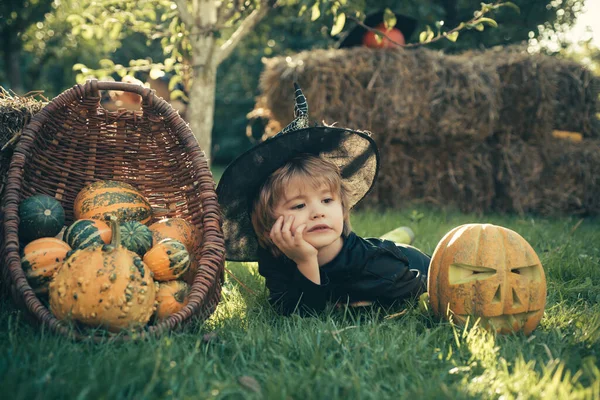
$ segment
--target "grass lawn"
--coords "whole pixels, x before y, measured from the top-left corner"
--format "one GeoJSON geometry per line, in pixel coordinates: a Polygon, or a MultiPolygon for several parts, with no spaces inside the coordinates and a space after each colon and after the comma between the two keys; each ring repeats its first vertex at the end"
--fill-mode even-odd
{"type": "Polygon", "coordinates": [[[600,399],[600,232],[598,219],[558,218],[525,217],[493,215],[479,216],[419,207],[394,212],[361,211],[353,215],[352,222],[358,235],[377,236],[399,225],[411,225],[417,236],[414,245],[431,254],[441,237],[454,226],[470,222],[488,222],[508,227],[518,232],[532,244],[543,263],[548,283],[548,300],[545,314],[538,329],[529,337],[519,335],[496,336],[476,327],[459,328],[421,311],[413,304],[391,310],[348,311],[331,309],[319,318],[279,317],[268,306],[262,280],[253,264],[228,263],[228,268],[251,292],[227,275],[222,301],[214,315],[206,323],[194,323],[184,331],[146,342],[107,344],[74,343],[30,326],[8,301],[0,302],[0,386],[4,399],[147,399],[250,398],[287,399],[477,398],[510,399],[600,399]]]}

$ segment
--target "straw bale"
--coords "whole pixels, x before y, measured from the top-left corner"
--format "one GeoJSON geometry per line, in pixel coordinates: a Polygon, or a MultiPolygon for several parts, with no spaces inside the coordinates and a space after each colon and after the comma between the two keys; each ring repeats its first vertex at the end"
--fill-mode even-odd
{"type": "Polygon", "coordinates": [[[0,87],[0,187],[0,195],[2,191],[12,155],[12,151],[23,128],[30,121],[31,117],[41,110],[46,105],[44,101],[39,100],[32,96],[21,97],[12,95],[0,87]]]}
{"type": "Polygon", "coordinates": [[[585,139],[581,142],[574,142],[558,139],[548,141],[541,146],[529,143],[518,137],[512,137],[500,145],[497,153],[501,155],[498,167],[498,181],[499,199],[505,199],[505,204],[497,204],[498,208],[508,211],[533,212],[548,215],[562,214],[595,215],[600,214],[600,139],[585,139]]]}
{"type": "Polygon", "coordinates": [[[482,140],[493,134],[501,99],[496,89],[499,83],[495,70],[489,66],[472,62],[464,62],[424,48],[383,50],[355,47],[356,48],[306,51],[292,56],[267,59],[260,83],[262,94],[258,102],[270,110],[274,119],[284,126],[293,118],[293,82],[297,80],[307,97],[312,120],[376,132],[385,132],[387,139],[413,144],[442,143],[452,139],[482,140]]]}
{"type": "Polygon", "coordinates": [[[555,100],[557,96],[557,77],[555,65],[550,57],[542,55],[532,55],[525,53],[507,51],[502,56],[487,60],[495,65],[501,84],[502,104],[497,129],[499,133],[515,134],[523,139],[541,141],[549,139],[554,126],[555,100]]]}
{"type": "Polygon", "coordinates": [[[588,138],[596,137],[600,137],[600,123],[596,117],[596,113],[600,112],[600,78],[594,76],[591,71],[574,62],[566,60],[556,60],[554,62],[557,73],[557,95],[554,119],[554,129],[577,132],[588,138]]]}
{"type": "Polygon", "coordinates": [[[374,190],[365,201],[365,205],[386,208],[402,207],[408,202],[422,202],[441,206],[452,205],[465,212],[482,212],[490,209],[495,195],[494,169],[489,145],[485,142],[478,142],[467,144],[436,146],[416,146],[395,142],[381,148],[380,172],[374,190]]]}

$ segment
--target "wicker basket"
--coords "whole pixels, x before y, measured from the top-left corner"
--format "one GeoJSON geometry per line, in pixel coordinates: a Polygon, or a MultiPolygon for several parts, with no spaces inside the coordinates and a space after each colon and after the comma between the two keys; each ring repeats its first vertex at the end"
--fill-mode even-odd
{"type": "MultiPolygon", "coordinates": [[[[220,212],[215,191],[215,184],[205,156],[186,123],[168,103],[155,95],[153,90],[132,84],[91,80],[84,85],[77,85],[58,96],[36,115],[25,129],[15,149],[8,174],[2,205],[3,211],[1,258],[5,291],[10,291],[17,305],[28,311],[27,315],[56,332],[77,339],[103,340],[105,335],[76,331],[54,317],[32,290],[21,267],[18,234],[18,205],[21,200],[34,194],[46,194],[59,200],[66,211],[66,225],[73,221],[73,203],[77,194],[85,185],[97,180],[116,180],[130,183],[143,193],[153,206],[169,210],[165,216],[185,218],[204,233],[191,253],[200,267],[193,280],[188,304],[183,310],[154,325],[150,325],[138,336],[152,336],[166,332],[196,317],[203,319],[212,314],[220,299],[225,254],[220,212]],[[142,110],[109,112],[100,106],[100,90],[119,90],[140,94],[142,101],[142,110]]],[[[127,335],[118,335],[124,339],[132,339],[127,335]]]]}

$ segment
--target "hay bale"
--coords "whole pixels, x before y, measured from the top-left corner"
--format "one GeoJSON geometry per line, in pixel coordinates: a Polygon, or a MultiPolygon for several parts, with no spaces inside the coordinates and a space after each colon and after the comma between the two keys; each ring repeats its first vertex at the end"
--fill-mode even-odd
{"type": "Polygon", "coordinates": [[[591,71],[579,64],[568,60],[555,61],[557,80],[557,94],[554,119],[554,129],[577,132],[588,138],[600,137],[600,123],[596,115],[600,110],[600,78],[594,76],[591,71]]]}
{"type": "Polygon", "coordinates": [[[498,183],[496,187],[497,195],[494,201],[493,208],[500,211],[523,213],[536,211],[540,205],[540,193],[538,185],[541,181],[544,168],[544,161],[538,145],[530,144],[523,139],[514,134],[505,134],[496,146],[494,153],[494,162],[496,166],[495,178],[498,183]]]}
{"type": "Polygon", "coordinates": [[[508,211],[516,211],[520,213],[532,212],[548,215],[564,214],[587,215],[596,215],[600,213],[600,139],[586,139],[579,143],[557,139],[545,143],[541,146],[529,143],[518,137],[512,137],[499,147],[498,152],[501,156],[498,168],[498,183],[499,197],[507,201],[498,208],[508,211]]]}
{"type": "Polygon", "coordinates": [[[0,196],[2,192],[12,155],[12,151],[23,128],[31,119],[31,117],[41,110],[44,106],[45,102],[37,99],[33,96],[29,96],[21,97],[11,94],[0,87],[0,196]]]}
{"type": "Polygon", "coordinates": [[[380,173],[373,191],[365,201],[368,206],[391,208],[404,207],[407,201],[427,203],[441,206],[452,205],[465,212],[482,212],[490,209],[495,195],[494,169],[489,145],[483,141],[466,145],[420,146],[407,145],[399,142],[393,142],[381,148],[381,158],[380,173]]]}
{"type": "Polygon", "coordinates": [[[484,59],[495,65],[501,84],[502,105],[497,128],[497,132],[501,134],[514,134],[526,140],[536,140],[541,141],[550,138],[554,125],[555,100],[557,96],[556,71],[553,67],[555,65],[548,56],[506,51],[502,57],[494,57],[490,59],[487,54],[483,55],[484,59]]]}
{"type": "Polygon", "coordinates": [[[492,135],[497,118],[500,99],[496,89],[499,83],[493,68],[472,62],[464,62],[424,48],[384,50],[357,47],[347,49],[306,51],[293,56],[272,58],[265,61],[265,69],[261,75],[260,86],[262,93],[259,102],[271,111],[273,117],[284,127],[293,117],[293,99],[292,82],[298,81],[308,100],[312,120],[377,132],[385,132],[388,139],[411,144],[440,143],[456,139],[481,140],[492,135]]]}

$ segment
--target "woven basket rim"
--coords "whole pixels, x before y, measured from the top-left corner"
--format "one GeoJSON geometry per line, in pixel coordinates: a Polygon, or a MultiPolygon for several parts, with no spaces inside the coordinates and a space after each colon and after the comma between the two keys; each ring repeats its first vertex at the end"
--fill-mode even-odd
{"type": "MultiPolygon", "coordinates": [[[[19,221],[18,206],[23,188],[23,170],[36,137],[45,123],[52,117],[52,111],[54,107],[70,103],[69,99],[74,96],[82,100],[89,98],[97,99],[100,109],[98,90],[120,90],[139,94],[142,98],[142,109],[149,109],[164,117],[165,123],[170,125],[175,133],[188,150],[195,169],[208,171],[209,175],[199,176],[198,184],[204,194],[197,199],[202,203],[202,222],[204,227],[210,226],[211,230],[205,228],[198,262],[199,266],[198,271],[203,270],[203,265],[209,264],[214,267],[208,271],[216,270],[214,285],[218,286],[217,298],[220,298],[220,284],[223,280],[225,252],[221,212],[217,202],[207,202],[208,199],[216,200],[215,186],[205,154],[200,148],[188,125],[170,104],[156,95],[154,90],[130,83],[89,80],[83,85],[78,84],[66,90],[53,99],[39,112],[33,116],[31,121],[23,130],[22,136],[15,147],[7,176],[2,203],[4,211],[3,224],[4,268],[8,269],[9,286],[14,286],[13,295],[20,296],[27,310],[40,322],[55,332],[77,340],[90,340],[101,342],[107,339],[106,335],[91,334],[87,335],[76,332],[63,322],[59,321],[39,299],[30,286],[21,267],[19,248],[18,227],[19,221]],[[206,259],[208,253],[211,257],[206,259]]],[[[203,299],[199,288],[208,284],[197,272],[190,290],[189,303],[180,311],[153,325],[147,325],[139,332],[119,334],[110,339],[129,340],[159,335],[179,326],[199,315],[205,316],[215,310],[206,310],[201,308],[203,300],[209,300],[210,289],[203,299]]]]}

